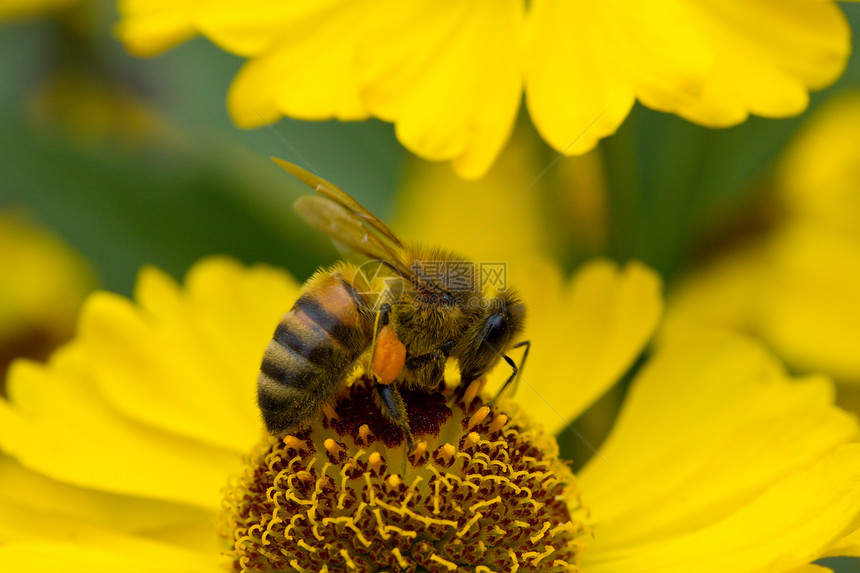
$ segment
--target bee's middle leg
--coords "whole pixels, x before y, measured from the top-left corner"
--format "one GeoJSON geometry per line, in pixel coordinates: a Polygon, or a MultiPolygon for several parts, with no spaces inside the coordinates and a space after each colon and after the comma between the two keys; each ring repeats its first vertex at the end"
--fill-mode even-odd
{"type": "Polygon", "coordinates": [[[431,352],[419,355],[407,356],[400,377],[408,387],[433,388],[443,379],[446,362],[456,342],[452,340],[443,344],[441,348],[431,352]]]}

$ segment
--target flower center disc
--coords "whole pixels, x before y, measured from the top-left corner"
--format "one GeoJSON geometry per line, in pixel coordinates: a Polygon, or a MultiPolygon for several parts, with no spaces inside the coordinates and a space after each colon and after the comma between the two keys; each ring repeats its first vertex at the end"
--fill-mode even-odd
{"type": "MultiPolygon", "coordinates": [[[[581,506],[574,475],[557,457],[557,445],[519,416],[502,414],[478,397],[480,385],[474,381],[469,387],[403,392],[416,444],[408,451],[401,431],[381,414],[365,384],[354,384],[327,415],[314,421],[309,429],[280,439],[268,438],[251,457],[245,473],[229,486],[224,502],[225,534],[232,544],[233,571],[323,572],[345,571],[356,572],[577,572],[587,528],[570,517],[581,506]]],[[[509,411],[514,405],[502,403],[509,411]]]]}

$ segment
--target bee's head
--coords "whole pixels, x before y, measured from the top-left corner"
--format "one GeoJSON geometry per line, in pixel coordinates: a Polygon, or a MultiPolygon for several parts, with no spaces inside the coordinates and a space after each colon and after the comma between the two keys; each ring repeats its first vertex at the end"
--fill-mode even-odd
{"type": "Polygon", "coordinates": [[[483,299],[482,307],[475,320],[470,324],[453,353],[458,359],[462,380],[467,381],[476,379],[491,369],[504,355],[510,348],[524,329],[526,309],[513,291],[507,291],[489,299],[483,299]]]}

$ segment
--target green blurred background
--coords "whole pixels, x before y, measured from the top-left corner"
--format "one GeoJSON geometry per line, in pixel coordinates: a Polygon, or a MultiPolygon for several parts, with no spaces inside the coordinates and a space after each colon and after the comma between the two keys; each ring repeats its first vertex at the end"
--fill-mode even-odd
{"type": "MultiPolygon", "coordinates": [[[[298,163],[341,185],[384,220],[393,212],[392,194],[404,183],[404,171],[413,158],[396,142],[392,126],[375,121],[356,123],[283,121],[251,132],[235,129],[226,112],[225,94],[242,61],[201,38],[195,39],[153,60],[131,58],[111,34],[117,18],[113,1],[81,1],[52,14],[0,22],[0,210],[21,213],[60,236],[92,262],[100,287],[130,296],[139,267],[153,263],[180,279],[195,260],[213,253],[228,253],[247,263],[266,262],[290,269],[301,281],[317,267],[338,257],[328,241],[301,223],[291,211],[292,200],[308,191],[268,160],[273,155],[298,163]]],[[[823,102],[842,90],[860,87],[860,58],[853,56],[843,77],[834,86],[813,95],[811,107],[802,117],[780,120],[753,119],[733,129],[711,130],[637,106],[618,133],[600,144],[609,177],[607,238],[600,246],[560,245],[555,254],[563,267],[570,271],[586,257],[602,253],[621,261],[636,257],[659,271],[668,281],[726,241],[755,227],[757,208],[766,199],[773,163],[806,117],[823,102]]],[[[517,130],[539,148],[547,166],[558,156],[531,131],[527,118],[521,118],[517,130]]],[[[842,4],[854,31],[860,30],[860,5],[842,4]]],[[[556,205],[559,191],[549,184],[538,190],[545,205],[556,205]]],[[[854,560],[827,560],[840,571],[860,571],[854,560]]],[[[564,221],[546,220],[547,228],[564,228],[564,221]]],[[[488,201],[487,208],[502,211],[508,207],[488,201]]],[[[547,208],[547,217],[565,210],[547,208]]]]}

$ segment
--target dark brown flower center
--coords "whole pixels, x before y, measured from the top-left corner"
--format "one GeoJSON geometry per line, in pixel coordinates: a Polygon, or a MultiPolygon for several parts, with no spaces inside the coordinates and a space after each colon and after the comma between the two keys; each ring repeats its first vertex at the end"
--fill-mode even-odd
{"type": "Polygon", "coordinates": [[[269,438],[252,457],[244,475],[229,487],[225,500],[225,531],[232,545],[233,571],[324,572],[487,572],[491,571],[544,572],[576,571],[586,535],[585,526],[571,519],[571,513],[580,508],[575,477],[558,458],[555,443],[517,417],[503,414],[477,396],[477,383],[467,389],[404,393],[416,445],[407,453],[400,430],[381,415],[363,384],[354,385],[335,407],[333,414],[306,431],[279,439],[269,438]]]}

